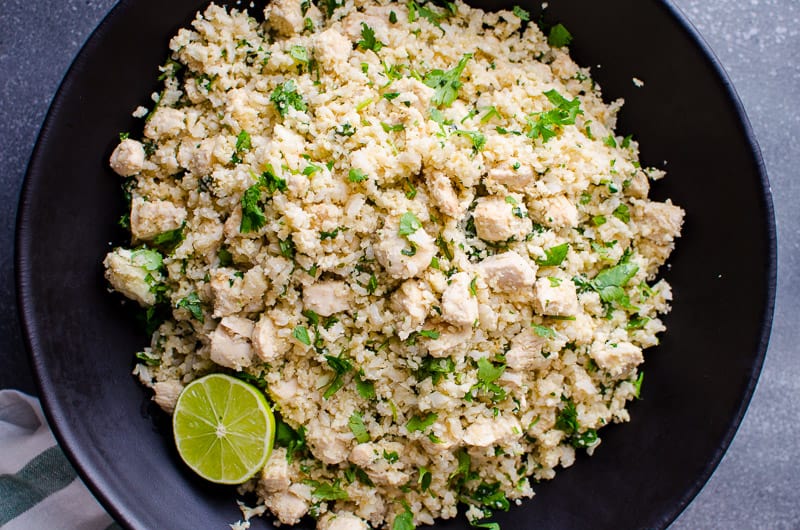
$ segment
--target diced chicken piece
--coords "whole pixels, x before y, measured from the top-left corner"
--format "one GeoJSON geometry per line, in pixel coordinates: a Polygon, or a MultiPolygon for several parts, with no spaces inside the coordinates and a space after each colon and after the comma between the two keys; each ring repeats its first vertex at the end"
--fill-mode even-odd
{"type": "Polygon", "coordinates": [[[401,453],[403,447],[393,442],[374,443],[369,442],[356,445],[350,453],[348,460],[352,463],[362,468],[373,481],[378,484],[397,486],[408,482],[408,474],[397,468],[402,465],[401,463],[391,464],[382,456],[386,453],[393,452],[401,453]]]}
{"type": "Polygon", "coordinates": [[[328,316],[345,311],[350,307],[351,291],[345,282],[341,281],[322,281],[303,287],[303,300],[305,308],[323,316],[328,316]]]}
{"type": "Polygon", "coordinates": [[[533,286],[536,280],[536,265],[513,251],[509,251],[488,257],[479,264],[480,271],[486,279],[488,284],[492,289],[503,292],[514,292],[528,290],[533,286]]]}
{"type": "Polygon", "coordinates": [[[254,327],[252,341],[256,355],[263,361],[267,362],[280,356],[283,352],[283,345],[278,338],[276,329],[271,317],[266,314],[262,314],[259,320],[254,327]]]}
{"type": "Polygon", "coordinates": [[[641,348],[629,342],[607,343],[597,341],[592,344],[589,354],[595,361],[599,367],[615,377],[628,372],[644,361],[641,348]]]}
{"type": "Polygon", "coordinates": [[[242,296],[243,310],[249,312],[260,311],[263,307],[263,296],[267,289],[267,279],[264,270],[260,265],[256,265],[247,271],[244,275],[242,283],[242,296]]]}
{"type": "Polygon", "coordinates": [[[496,242],[505,241],[512,237],[520,234],[520,219],[514,216],[513,211],[513,205],[506,202],[503,198],[493,197],[485,197],[478,200],[474,213],[475,226],[478,237],[484,240],[496,242]]]}
{"type": "Polygon", "coordinates": [[[338,512],[340,513],[329,514],[323,517],[319,522],[317,526],[317,530],[369,530],[369,525],[362,519],[350,513],[344,512],[338,512]]]}
{"type": "Polygon", "coordinates": [[[685,212],[679,207],[669,203],[637,201],[634,204],[633,213],[639,227],[640,235],[662,245],[666,245],[672,242],[675,237],[679,236],[685,212]]]}
{"type": "Polygon", "coordinates": [[[499,167],[488,170],[487,178],[492,182],[506,186],[509,189],[515,191],[523,191],[527,186],[533,182],[534,174],[532,167],[526,165],[515,169],[512,167],[499,167]]]}
{"type": "Polygon", "coordinates": [[[314,48],[317,53],[317,57],[321,64],[327,67],[333,67],[346,64],[353,49],[352,42],[346,37],[333,28],[330,28],[314,36],[315,44],[314,48]]]}
{"type": "Polygon", "coordinates": [[[397,311],[409,316],[411,326],[416,327],[423,323],[426,319],[434,299],[431,292],[423,288],[421,282],[414,280],[406,280],[392,296],[392,302],[397,311]]]}
{"type": "Polygon", "coordinates": [[[537,208],[544,223],[551,227],[562,228],[570,228],[578,225],[578,211],[574,204],[564,195],[558,195],[558,196],[540,199],[538,203],[537,208]]]}
{"type": "Polygon", "coordinates": [[[265,504],[278,519],[282,524],[291,525],[297,524],[308,511],[309,507],[308,501],[293,493],[288,491],[283,491],[264,497],[265,504]]]}
{"type": "Polygon", "coordinates": [[[289,468],[286,456],[286,449],[282,448],[275,448],[270,456],[261,472],[261,477],[258,486],[259,490],[268,493],[273,493],[287,490],[291,484],[289,476],[289,468]]]}
{"type": "Polygon", "coordinates": [[[179,147],[177,157],[178,163],[184,168],[196,175],[201,176],[207,175],[211,172],[213,159],[213,154],[216,142],[213,138],[208,138],[199,142],[195,140],[186,140],[182,141],[179,147]]]}
{"type": "Polygon", "coordinates": [[[478,318],[478,301],[476,296],[471,293],[470,288],[472,278],[467,272],[459,272],[452,276],[450,284],[445,290],[442,297],[442,318],[446,321],[456,326],[471,326],[478,318]]]}
{"type": "Polygon", "coordinates": [[[145,161],[145,153],[143,145],[138,141],[130,139],[125,139],[116,147],[111,156],[109,162],[111,167],[118,175],[126,177],[132,176],[141,172],[145,161]]]}
{"type": "Polygon", "coordinates": [[[185,114],[181,110],[168,107],[159,107],[145,124],[144,131],[145,136],[152,139],[158,139],[162,137],[170,137],[175,136],[183,130],[185,126],[185,114]]]}
{"type": "Polygon", "coordinates": [[[155,393],[153,399],[156,404],[160,406],[163,410],[169,414],[173,412],[179,396],[184,387],[178,380],[170,380],[168,381],[157,382],[152,386],[155,393]]]}
{"type": "Polygon", "coordinates": [[[153,282],[160,282],[162,278],[158,270],[161,264],[159,259],[158,264],[149,262],[146,257],[155,253],[151,251],[133,251],[119,248],[109,253],[104,260],[104,265],[106,269],[105,276],[114,289],[128,298],[137,302],[143,306],[150,306],[156,303],[156,296],[151,290],[153,282]],[[152,282],[148,281],[148,277],[152,278],[152,282]]]}
{"type": "Polygon", "coordinates": [[[265,18],[270,26],[278,32],[281,36],[290,37],[294,34],[301,33],[304,28],[304,17],[301,6],[301,0],[272,0],[266,6],[264,12],[265,18]]]}
{"type": "Polygon", "coordinates": [[[499,416],[494,418],[480,417],[468,427],[465,430],[463,440],[467,445],[479,447],[488,447],[499,443],[503,443],[511,441],[522,436],[522,429],[518,420],[513,417],[499,416]]]}
{"type": "Polygon", "coordinates": [[[266,278],[263,269],[259,266],[255,266],[243,275],[234,269],[228,268],[220,268],[212,273],[210,284],[214,299],[214,311],[212,315],[216,318],[231,315],[246,309],[252,311],[257,311],[263,307],[263,295],[267,288],[266,278]]]}
{"type": "Polygon", "coordinates": [[[575,285],[572,281],[564,280],[556,285],[552,283],[549,278],[541,278],[536,281],[534,288],[534,308],[538,314],[544,315],[561,316],[571,316],[577,313],[579,307],[575,285]]]}
{"type": "Polygon", "coordinates": [[[365,468],[371,465],[378,455],[375,444],[367,442],[357,444],[351,451],[347,459],[352,463],[360,467],[365,468]]]}
{"type": "Polygon", "coordinates": [[[531,329],[525,329],[514,337],[511,342],[511,346],[506,355],[506,359],[507,367],[511,370],[525,370],[529,368],[538,368],[544,358],[542,355],[542,348],[546,342],[545,338],[538,335],[531,329]]]}
{"type": "Polygon", "coordinates": [[[464,212],[459,202],[458,198],[451,181],[444,173],[436,171],[427,179],[427,186],[430,194],[439,210],[444,214],[453,218],[460,219],[464,212]]]}
{"type": "Polygon", "coordinates": [[[171,201],[159,200],[146,201],[141,197],[134,197],[131,204],[130,223],[132,233],[135,238],[141,240],[149,240],[162,233],[180,228],[188,215],[184,208],[176,206],[171,201]]]}
{"type": "Polygon", "coordinates": [[[242,209],[240,204],[237,204],[235,208],[231,212],[231,213],[224,223],[223,232],[226,238],[232,239],[241,235],[242,209]]]}
{"type": "Polygon", "coordinates": [[[401,236],[398,231],[399,223],[395,222],[381,229],[378,234],[378,241],[374,248],[374,252],[378,261],[386,270],[389,275],[396,279],[406,279],[416,276],[430,265],[431,259],[436,253],[435,241],[425,230],[421,228],[406,236],[401,236]]]}
{"type": "Polygon", "coordinates": [[[465,342],[470,338],[471,332],[471,327],[464,327],[459,330],[445,330],[441,331],[439,337],[435,339],[426,340],[426,346],[430,355],[438,358],[447,357],[452,354],[452,350],[465,342]]]}
{"type": "Polygon", "coordinates": [[[217,327],[211,335],[210,359],[218,365],[239,371],[244,367],[250,366],[252,359],[252,352],[250,340],[253,333],[254,323],[248,319],[232,316],[227,316],[221,320],[217,327]]]}
{"type": "Polygon", "coordinates": [[[347,443],[341,434],[328,428],[323,427],[315,429],[308,429],[307,438],[312,454],[318,459],[327,464],[333,465],[343,462],[348,458],[349,452],[347,443]]]}

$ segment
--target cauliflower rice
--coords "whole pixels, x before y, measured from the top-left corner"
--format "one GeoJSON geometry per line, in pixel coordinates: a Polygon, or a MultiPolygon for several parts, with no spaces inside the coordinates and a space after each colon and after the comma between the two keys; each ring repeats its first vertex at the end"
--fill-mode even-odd
{"type": "Polygon", "coordinates": [[[225,370],[264,389],[281,419],[275,450],[262,472],[241,488],[256,494],[259,504],[244,515],[270,512],[281,524],[295,524],[308,513],[325,529],[408,528],[456,516],[459,501],[473,522],[534,494],[530,482],[553,478],[556,467],[573,465],[576,449],[591,452],[601,443],[597,431],[607,423],[629,421],[626,403],[639,395],[643,349],[657,344],[671,296],[669,285],[656,277],[680,232],[684,212],[674,204],[648,200],[649,182],[664,172],[639,167],[637,143],[613,131],[621,101],[605,104],[587,69],[575,65],[556,32],[547,36],[519,10],[489,13],[461,4],[345,0],[344,4],[273,0],[260,21],[244,12],[211,5],[173,38],[152,109],[137,109],[134,115],[145,118],[142,140],[123,136],[110,161],[130,199],[131,248],[116,248],[104,260],[110,286],[145,307],[150,323],[164,316],[134,371],[168,414],[185,384],[206,373],[225,370]]]}

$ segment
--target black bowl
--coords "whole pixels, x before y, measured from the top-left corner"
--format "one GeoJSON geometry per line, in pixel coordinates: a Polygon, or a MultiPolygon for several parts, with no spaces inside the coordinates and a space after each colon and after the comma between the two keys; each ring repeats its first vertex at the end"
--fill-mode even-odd
{"type": "MultiPolygon", "coordinates": [[[[653,187],[656,199],[670,197],[688,211],[684,232],[665,275],[673,287],[675,299],[662,344],[646,353],[644,399],[630,405],[632,422],[603,429],[603,443],[592,458],[582,458],[550,482],[536,485],[537,496],[497,518],[505,528],[664,528],[685,508],[713,471],[731,441],[752,394],[766,350],[775,295],[776,251],[773,213],[765,169],[743,109],[720,65],[685,18],[669,2],[654,0],[558,0],[545,11],[545,20],[563,22],[576,37],[571,49],[578,63],[591,66],[607,98],[626,98],[617,130],[641,140],[643,164],[666,167],[670,175],[653,187]],[[646,82],[643,88],[634,87],[633,76],[646,82]]],[[[177,458],[166,418],[148,406],[148,395],[131,375],[132,354],[148,342],[117,299],[106,291],[101,262],[112,241],[123,242],[123,234],[115,225],[124,208],[118,179],[106,165],[118,133],[137,128],[129,113],[156,89],[157,66],[166,58],[168,38],[205,3],[201,0],[123,0],[98,27],[73,64],[55,98],[32,157],[21,200],[17,228],[17,281],[21,314],[45,409],[59,441],[87,484],[118,521],[131,528],[221,528],[239,518],[233,489],[214,487],[194,477],[177,458]]],[[[483,8],[511,8],[512,2],[475,2],[483,8]]],[[[438,524],[438,528],[466,528],[464,518],[438,524]]],[[[540,17],[539,2],[520,2],[540,17]]]]}

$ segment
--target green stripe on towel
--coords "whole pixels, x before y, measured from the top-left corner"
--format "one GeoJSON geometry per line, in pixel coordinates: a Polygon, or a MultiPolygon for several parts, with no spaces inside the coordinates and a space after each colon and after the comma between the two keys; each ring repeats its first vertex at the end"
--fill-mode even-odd
{"type": "Polygon", "coordinates": [[[0,527],[23,513],[50,495],[62,489],[72,482],[77,476],[74,470],[58,446],[54,446],[44,451],[35,457],[18,472],[12,475],[8,474],[0,475],[0,527]]]}

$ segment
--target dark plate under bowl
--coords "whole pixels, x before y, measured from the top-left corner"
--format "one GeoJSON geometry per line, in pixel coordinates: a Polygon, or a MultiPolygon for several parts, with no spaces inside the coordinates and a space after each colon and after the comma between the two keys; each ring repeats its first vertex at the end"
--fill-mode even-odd
{"type": "MultiPolygon", "coordinates": [[[[740,103],[714,56],[682,15],[669,2],[654,0],[556,0],[546,11],[546,20],[563,22],[575,36],[572,51],[579,64],[591,65],[607,99],[626,98],[617,132],[634,135],[641,143],[642,163],[667,168],[669,177],[653,186],[656,199],[671,198],[688,211],[683,235],[664,275],[673,285],[675,299],[661,346],[647,351],[643,399],[630,405],[632,422],[603,429],[603,442],[592,458],[582,457],[553,481],[535,486],[537,497],[496,517],[504,528],[654,528],[667,526],[694,497],[717,465],[738,427],[754,388],[768,342],[775,290],[775,228],[766,171],[740,103]],[[643,88],[634,87],[633,76],[646,82],[643,88]]],[[[169,37],[205,3],[201,0],[122,0],[95,31],[73,64],[55,98],[34,151],[21,198],[17,228],[16,266],[20,310],[45,409],[61,444],[88,485],[119,522],[136,529],[222,528],[239,518],[233,489],[213,487],[194,477],[178,460],[166,422],[147,405],[147,393],[130,374],[133,353],[148,343],[117,298],[107,293],[101,262],[111,243],[124,241],[116,223],[124,208],[117,178],[106,164],[120,131],[137,130],[130,112],[156,89],[156,67],[164,61],[169,37]]],[[[474,2],[487,9],[523,4],[538,17],[540,2],[474,2]]],[[[463,518],[436,525],[442,529],[466,528],[463,518]]]]}

